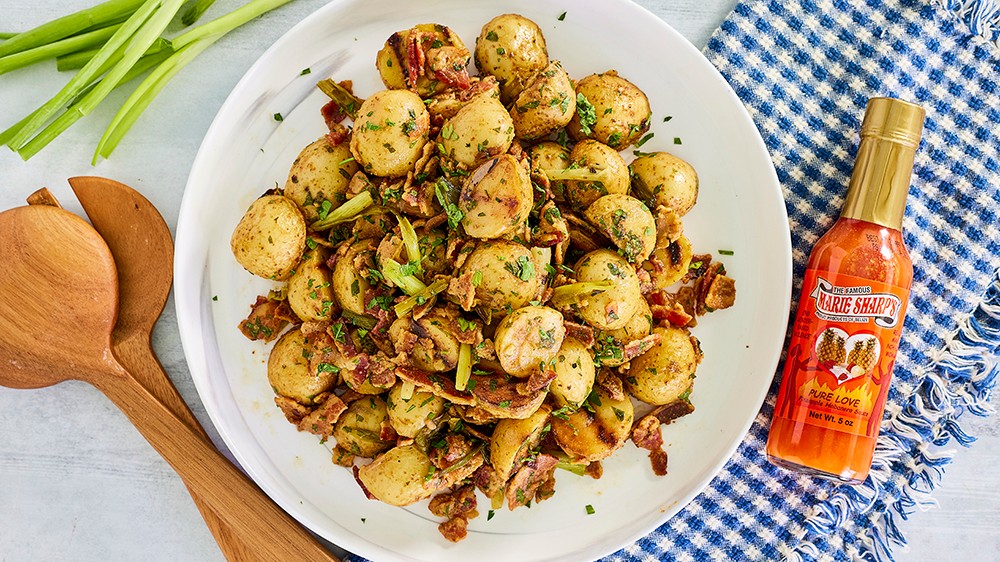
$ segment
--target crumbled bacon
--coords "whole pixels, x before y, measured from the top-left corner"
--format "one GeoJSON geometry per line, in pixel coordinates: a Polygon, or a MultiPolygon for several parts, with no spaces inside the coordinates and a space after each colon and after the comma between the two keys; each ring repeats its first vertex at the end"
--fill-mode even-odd
{"type": "Polygon", "coordinates": [[[400,438],[398,434],[387,417],[380,426],[379,438],[383,441],[390,442],[396,441],[400,438]]]}
{"type": "Polygon", "coordinates": [[[462,435],[453,433],[446,435],[443,448],[434,448],[430,453],[430,458],[433,465],[442,470],[445,470],[470,453],[472,449],[472,444],[462,435]]]}
{"type": "Polygon", "coordinates": [[[297,319],[285,300],[275,300],[262,296],[258,296],[255,303],[251,308],[251,312],[245,320],[240,323],[240,331],[248,338],[252,340],[261,340],[269,342],[275,339],[290,322],[297,322],[297,319]]]}
{"type": "Polygon", "coordinates": [[[666,452],[662,449],[659,449],[650,451],[649,456],[653,472],[658,476],[665,476],[667,472],[668,457],[666,452]]]}
{"type": "Polygon", "coordinates": [[[690,401],[683,399],[679,399],[664,405],[660,406],[654,409],[650,414],[656,417],[664,424],[669,424],[674,420],[689,414],[693,412],[695,408],[690,401]]]}
{"type": "Polygon", "coordinates": [[[317,435],[326,438],[332,435],[336,421],[347,408],[346,404],[336,395],[329,395],[323,403],[308,415],[303,418],[297,425],[299,430],[317,435]]]}
{"type": "Polygon", "coordinates": [[[331,100],[321,108],[321,114],[329,130],[333,130],[335,125],[341,124],[348,116],[348,115],[336,102],[331,100]]]}
{"type": "Polygon", "coordinates": [[[454,301],[465,311],[471,311],[475,304],[476,290],[472,280],[474,272],[467,272],[453,278],[449,283],[447,291],[448,295],[454,297],[454,301]]]}
{"type": "Polygon", "coordinates": [[[628,399],[624,391],[621,379],[607,370],[602,370],[597,376],[596,385],[607,393],[612,400],[621,401],[628,399]]]}
{"type": "Polygon", "coordinates": [[[293,399],[279,395],[278,394],[274,399],[275,403],[283,413],[289,422],[296,425],[310,413],[310,409],[293,399]]]}
{"type": "Polygon", "coordinates": [[[603,475],[603,466],[600,461],[593,461],[588,464],[584,472],[589,476],[594,479],[600,479],[603,475]]]}
{"type": "Polygon", "coordinates": [[[641,355],[662,341],[662,334],[655,333],[644,337],[630,341],[623,347],[623,361],[627,363],[633,359],[641,355]]]}
{"type": "Polygon", "coordinates": [[[465,517],[457,516],[449,519],[438,526],[439,531],[443,537],[452,542],[458,542],[467,537],[467,531],[468,521],[465,517]]]}
{"type": "Polygon", "coordinates": [[[736,295],[735,280],[725,275],[721,274],[716,276],[710,285],[704,301],[706,309],[717,310],[731,307],[735,302],[736,295]]]}
{"type": "Polygon", "coordinates": [[[475,486],[472,484],[466,484],[455,489],[447,493],[440,494],[431,499],[428,508],[435,516],[449,518],[457,516],[461,516],[470,515],[473,519],[476,514],[474,513],[477,507],[477,499],[475,493],[475,486]]]}
{"type": "Polygon", "coordinates": [[[671,208],[662,205],[658,205],[655,210],[655,221],[657,233],[656,248],[666,248],[670,246],[676,246],[676,242],[681,236],[683,232],[683,225],[680,216],[671,208]]]}
{"type": "Polygon", "coordinates": [[[521,465],[508,484],[505,495],[508,507],[511,510],[524,505],[533,500],[537,491],[542,484],[553,477],[553,473],[558,462],[555,457],[542,453],[521,465]]]}
{"type": "Polygon", "coordinates": [[[650,414],[640,419],[632,428],[631,438],[635,445],[650,451],[649,457],[654,474],[661,476],[666,475],[667,461],[667,455],[663,448],[663,441],[660,426],[661,422],[655,415],[650,414]]]}
{"type": "Polygon", "coordinates": [[[517,392],[522,395],[532,395],[546,388],[556,377],[556,372],[551,369],[547,368],[545,369],[537,369],[531,373],[527,381],[517,383],[516,388],[517,392]]]}

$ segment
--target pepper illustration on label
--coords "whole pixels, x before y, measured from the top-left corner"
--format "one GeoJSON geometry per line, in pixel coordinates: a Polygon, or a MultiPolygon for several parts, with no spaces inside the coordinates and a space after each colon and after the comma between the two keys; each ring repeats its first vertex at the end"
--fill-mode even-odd
{"type": "Polygon", "coordinates": [[[887,374],[891,372],[898,344],[900,312],[905,308],[907,290],[869,280],[835,273],[810,270],[806,274],[803,295],[809,295],[800,305],[785,370],[790,383],[783,386],[778,398],[775,414],[790,419],[800,419],[809,424],[863,436],[874,437],[882,413],[879,397],[887,391],[887,374]]]}

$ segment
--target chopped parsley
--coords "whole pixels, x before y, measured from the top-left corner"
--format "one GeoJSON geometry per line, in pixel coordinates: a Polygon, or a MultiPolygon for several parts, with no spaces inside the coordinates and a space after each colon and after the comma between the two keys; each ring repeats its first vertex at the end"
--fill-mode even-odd
{"type": "Polygon", "coordinates": [[[720,255],[724,255],[729,256],[734,255],[734,251],[730,250],[726,250],[720,249],[717,251],[720,255]]]}
{"type": "Polygon", "coordinates": [[[567,14],[568,13],[564,11],[558,16],[557,20],[560,21],[564,21],[567,14]]]}
{"type": "Polygon", "coordinates": [[[281,113],[274,113],[273,117],[275,121],[280,122],[284,121],[283,120],[283,117],[281,113]]]}
{"type": "Polygon", "coordinates": [[[577,114],[580,122],[581,132],[585,135],[590,135],[592,132],[591,126],[595,124],[597,119],[596,114],[596,110],[583,93],[577,93],[577,114]]]}
{"type": "Polygon", "coordinates": [[[596,511],[592,505],[588,504],[585,507],[586,512],[588,515],[592,515],[596,513],[596,511]]]}
{"type": "Polygon", "coordinates": [[[513,263],[508,262],[504,264],[504,268],[512,274],[523,281],[528,281],[535,276],[535,270],[533,262],[526,256],[521,256],[513,263]]]}

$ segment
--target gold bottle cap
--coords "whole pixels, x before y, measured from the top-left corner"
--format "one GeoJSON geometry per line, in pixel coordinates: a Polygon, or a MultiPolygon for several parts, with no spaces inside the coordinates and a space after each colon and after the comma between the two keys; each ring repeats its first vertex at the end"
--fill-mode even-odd
{"type": "Polygon", "coordinates": [[[860,133],[861,139],[847,196],[841,216],[870,222],[895,229],[900,229],[911,177],[915,152],[920,142],[925,112],[919,105],[892,98],[873,98],[868,102],[860,133]]]}

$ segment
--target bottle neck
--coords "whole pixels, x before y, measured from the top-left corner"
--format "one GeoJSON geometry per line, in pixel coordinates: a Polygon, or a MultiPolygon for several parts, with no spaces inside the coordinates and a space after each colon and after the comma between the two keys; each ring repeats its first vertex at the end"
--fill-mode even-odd
{"type": "Polygon", "coordinates": [[[862,136],[845,203],[841,213],[841,217],[863,220],[900,231],[913,167],[915,148],[883,137],[882,136],[862,136]]]}

